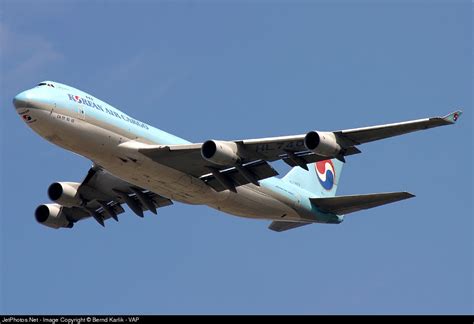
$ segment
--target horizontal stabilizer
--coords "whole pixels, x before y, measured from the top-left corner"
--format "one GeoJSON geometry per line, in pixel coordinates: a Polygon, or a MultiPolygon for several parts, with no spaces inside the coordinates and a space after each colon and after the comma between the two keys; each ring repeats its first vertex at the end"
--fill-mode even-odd
{"type": "Polygon", "coordinates": [[[354,212],[379,206],[414,197],[413,194],[406,192],[395,192],[391,193],[382,193],[359,195],[341,196],[325,198],[310,198],[311,202],[322,211],[325,212],[339,215],[348,214],[354,212]]]}
{"type": "Polygon", "coordinates": [[[282,221],[274,221],[270,224],[269,229],[273,231],[280,232],[288,230],[306,225],[311,224],[311,223],[292,222],[282,221]]]}

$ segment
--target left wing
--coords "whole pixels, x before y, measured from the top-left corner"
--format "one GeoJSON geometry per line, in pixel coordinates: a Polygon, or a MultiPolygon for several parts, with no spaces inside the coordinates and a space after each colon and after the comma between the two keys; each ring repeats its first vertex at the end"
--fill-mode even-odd
{"type": "MultiPolygon", "coordinates": [[[[138,151],[147,156],[156,162],[181,171],[185,173],[201,179],[217,191],[222,191],[227,189],[235,192],[237,186],[253,183],[257,185],[259,180],[274,176],[279,174],[264,160],[255,158],[241,159],[236,163],[232,162],[226,163],[214,163],[204,158],[201,153],[202,146],[210,141],[202,144],[158,146],[153,147],[139,148],[138,151]]],[[[233,142],[229,142],[230,145],[238,145],[233,142]]]]}
{"type": "Polygon", "coordinates": [[[39,206],[36,211],[36,217],[39,222],[47,226],[55,228],[64,227],[72,227],[74,223],[86,218],[93,217],[100,225],[105,226],[105,220],[112,218],[118,222],[118,215],[124,212],[122,205],[127,204],[130,209],[140,217],[144,216],[143,212],[148,210],[156,214],[156,209],[173,204],[171,200],[152,192],[133,185],[113,175],[97,166],[93,166],[89,171],[82,183],[60,182],[53,183],[48,190],[49,197],[57,204],[47,204],[39,206]]]}
{"type": "Polygon", "coordinates": [[[344,162],[346,156],[361,153],[356,145],[435,127],[454,124],[463,112],[457,111],[442,117],[435,117],[390,124],[329,132],[313,131],[300,135],[231,141],[222,141],[210,140],[203,143],[180,145],[168,145],[162,146],[144,145],[138,148],[140,152],[158,163],[162,164],[199,178],[218,191],[229,189],[235,192],[235,187],[249,183],[257,185],[259,180],[277,175],[277,172],[267,163],[277,160],[282,160],[290,166],[299,166],[307,170],[307,164],[328,159],[336,158],[344,162]]]}
{"type": "Polygon", "coordinates": [[[455,111],[443,117],[435,117],[397,123],[376,126],[353,129],[339,131],[335,132],[337,137],[347,141],[345,145],[356,145],[405,134],[412,132],[441,126],[450,125],[456,123],[459,118],[462,114],[462,111],[455,111]]]}

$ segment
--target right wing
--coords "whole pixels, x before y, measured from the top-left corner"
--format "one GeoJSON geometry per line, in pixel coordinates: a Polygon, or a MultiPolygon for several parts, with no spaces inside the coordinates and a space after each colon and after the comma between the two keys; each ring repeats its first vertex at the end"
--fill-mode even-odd
{"type": "Polygon", "coordinates": [[[156,214],[156,209],[173,204],[171,200],[149,191],[131,184],[115,176],[103,169],[97,166],[93,166],[89,171],[82,183],[77,188],[77,192],[73,198],[66,202],[61,200],[61,196],[65,190],[62,186],[75,185],[74,183],[53,183],[48,191],[50,196],[57,204],[50,204],[42,205],[37,209],[36,217],[39,222],[47,226],[55,228],[64,227],[72,227],[74,223],[86,218],[93,217],[100,225],[105,226],[104,220],[112,218],[118,222],[118,215],[124,212],[122,205],[126,203],[132,211],[139,216],[144,217],[143,212],[149,210],[156,214]],[[60,208],[56,216],[54,216],[54,208],[60,208]]]}

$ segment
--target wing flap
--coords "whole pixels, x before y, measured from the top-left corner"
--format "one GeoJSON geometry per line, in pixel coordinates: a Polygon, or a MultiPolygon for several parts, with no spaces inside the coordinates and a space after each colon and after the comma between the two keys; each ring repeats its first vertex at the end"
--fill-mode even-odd
{"type": "MultiPolygon", "coordinates": [[[[199,178],[215,190],[219,192],[224,190],[229,189],[229,185],[234,188],[240,186],[253,182],[240,171],[235,167],[233,167],[228,169],[220,171],[215,171],[219,173],[217,178],[215,173],[207,174],[199,178]],[[225,184],[225,180],[219,179],[221,175],[223,177],[230,183],[225,184]]],[[[243,165],[242,167],[250,173],[256,181],[271,177],[278,175],[278,172],[275,170],[265,161],[260,160],[243,165]]]]}
{"type": "MultiPolygon", "coordinates": [[[[96,207],[98,206],[94,204],[90,204],[83,207],[62,207],[65,214],[68,220],[72,222],[76,222],[82,219],[87,218],[91,216],[91,212],[97,213],[102,219],[106,220],[112,217],[104,208],[96,207]]],[[[121,205],[122,204],[112,201],[107,204],[107,205],[110,210],[112,210],[115,215],[118,215],[125,212],[125,211],[121,205]]]]}
{"type": "Polygon", "coordinates": [[[406,192],[393,192],[391,193],[382,193],[358,195],[342,196],[323,198],[310,198],[311,202],[319,209],[324,212],[340,215],[354,212],[379,206],[414,197],[413,194],[406,192]]]}
{"type": "Polygon", "coordinates": [[[135,212],[142,215],[143,211],[151,210],[152,212],[157,208],[164,207],[173,204],[171,200],[155,193],[133,185],[117,177],[97,166],[93,166],[90,170],[78,189],[78,193],[83,203],[79,206],[71,207],[62,207],[67,219],[72,222],[76,222],[84,218],[93,217],[102,225],[104,220],[111,218],[117,219],[117,216],[125,211],[121,205],[125,203],[135,212]]]}
{"type": "MultiPolygon", "coordinates": [[[[302,165],[319,161],[326,160],[327,157],[320,156],[312,152],[305,149],[302,139],[304,135],[297,137],[293,136],[273,138],[273,143],[271,138],[265,139],[260,143],[256,140],[240,141],[236,141],[240,148],[243,163],[249,163],[262,160],[270,162],[282,159],[291,166],[302,165]]],[[[209,169],[213,169],[222,171],[234,166],[230,165],[224,166],[214,164],[202,158],[201,153],[201,144],[188,144],[184,145],[179,145],[159,146],[139,149],[139,152],[158,163],[191,175],[198,178],[209,174],[209,169]]],[[[356,148],[351,146],[344,155],[356,154],[361,152],[356,148]]]]}
{"type": "MultiPolygon", "coordinates": [[[[309,151],[303,152],[288,152],[282,156],[281,154],[281,159],[287,164],[292,167],[299,166],[305,167],[303,165],[314,163],[319,161],[323,161],[328,159],[328,157],[321,156],[313,153],[309,151]]],[[[346,149],[344,155],[347,156],[362,153],[357,147],[353,146],[346,149]]]]}

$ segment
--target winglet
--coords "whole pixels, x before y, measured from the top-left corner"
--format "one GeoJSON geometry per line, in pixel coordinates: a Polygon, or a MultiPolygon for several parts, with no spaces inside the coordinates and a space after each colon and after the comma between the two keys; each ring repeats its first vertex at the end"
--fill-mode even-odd
{"type": "Polygon", "coordinates": [[[453,112],[441,118],[445,121],[451,124],[452,124],[456,123],[460,116],[461,116],[463,112],[460,110],[453,112]]]}

